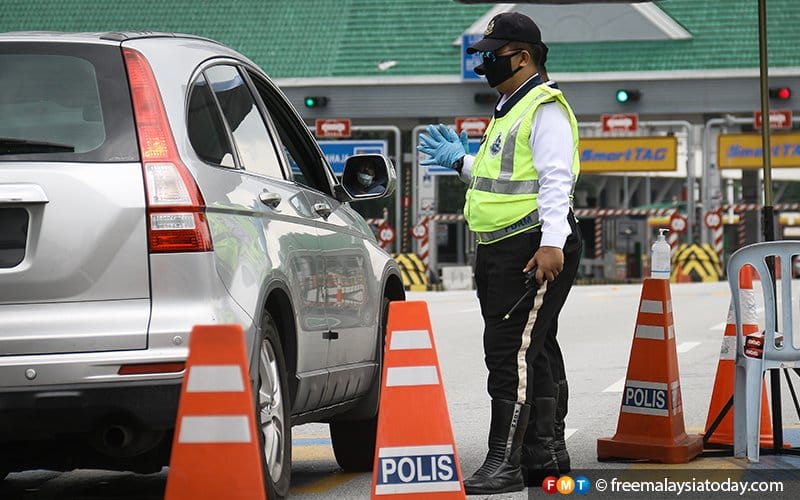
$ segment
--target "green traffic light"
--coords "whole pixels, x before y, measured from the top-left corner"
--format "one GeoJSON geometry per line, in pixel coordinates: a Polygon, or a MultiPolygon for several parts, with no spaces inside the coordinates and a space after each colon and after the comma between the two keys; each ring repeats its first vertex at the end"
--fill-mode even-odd
{"type": "Polygon", "coordinates": [[[628,91],[624,90],[618,90],[616,94],[616,100],[621,103],[627,103],[630,97],[628,91]]]}
{"type": "Polygon", "coordinates": [[[327,106],[328,98],[324,96],[306,96],[304,101],[306,107],[313,108],[322,107],[327,106]]]}

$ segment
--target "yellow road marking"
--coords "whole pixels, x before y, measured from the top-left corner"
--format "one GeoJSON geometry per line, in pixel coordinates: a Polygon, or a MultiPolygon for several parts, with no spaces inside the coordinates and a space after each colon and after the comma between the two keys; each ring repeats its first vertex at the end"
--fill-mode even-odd
{"type": "Polygon", "coordinates": [[[333,460],[334,456],[330,445],[309,445],[299,446],[295,445],[292,449],[292,455],[293,461],[303,461],[326,460],[333,460]]]}
{"type": "Polygon", "coordinates": [[[352,473],[340,472],[329,476],[319,481],[309,484],[297,487],[290,488],[290,492],[295,494],[310,493],[325,493],[359,476],[359,473],[352,473]]]}
{"type": "Polygon", "coordinates": [[[677,474],[684,471],[693,470],[695,475],[697,470],[708,470],[709,475],[713,471],[717,471],[726,478],[730,476],[730,470],[746,470],[747,464],[744,460],[732,457],[698,457],[686,463],[678,464],[648,463],[642,463],[632,464],[630,469],[635,470],[647,470],[651,469],[672,471],[675,470],[677,474]]]}

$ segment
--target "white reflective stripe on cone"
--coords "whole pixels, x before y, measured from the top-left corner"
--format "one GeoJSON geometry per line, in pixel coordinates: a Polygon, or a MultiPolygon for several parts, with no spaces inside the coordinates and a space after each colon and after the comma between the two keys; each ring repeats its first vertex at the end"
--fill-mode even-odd
{"type": "Polygon", "coordinates": [[[461,481],[449,481],[447,482],[438,482],[416,483],[384,485],[377,485],[375,491],[375,495],[382,495],[406,493],[438,492],[455,491],[461,491],[461,481]]]}
{"type": "Polygon", "coordinates": [[[390,350],[428,349],[432,348],[429,332],[426,330],[402,330],[398,331],[393,331],[390,344],[390,350]]]}
{"type": "Polygon", "coordinates": [[[664,313],[663,302],[659,300],[642,300],[640,310],[641,313],[662,314],[664,313]]]}
{"type": "Polygon", "coordinates": [[[238,365],[199,365],[190,367],[188,376],[186,392],[244,392],[244,384],[240,366],[238,365]]]}
{"type": "Polygon", "coordinates": [[[727,335],[723,337],[719,360],[735,360],[736,354],[736,335],[727,335]]]}
{"type": "Polygon", "coordinates": [[[439,385],[439,380],[436,366],[431,365],[427,366],[397,367],[388,367],[386,387],[401,386],[434,385],[439,385]]]}
{"type": "Polygon", "coordinates": [[[248,417],[244,415],[234,415],[230,416],[184,416],[181,420],[181,427],[178,442],[183,443],[250,443],[251,439],[248,417]]]}
{"type": "Polygon", "coordinates": [[[643,338],[659,340],[664,340],[665,336],[664,327],[662,326],[641,325],[637,325],[636,329],[635,338],[643,338]]]}
{"type": "Polygon", "coordinates": [[[455,453],[452,445],[442,444],[444,445],[430,445],[412,446],[390,447],[382,447],[379,451],[379,457],[400,457],[424,455],[446,455],[455,453]]]}

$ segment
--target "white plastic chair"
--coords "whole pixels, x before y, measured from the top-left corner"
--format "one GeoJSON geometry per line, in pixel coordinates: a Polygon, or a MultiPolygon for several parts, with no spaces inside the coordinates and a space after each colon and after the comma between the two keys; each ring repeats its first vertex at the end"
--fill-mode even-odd
{"type": "Polygon", "coordinates": [[[796,304],[792,292],[792,274],[794,257],[800,254],[800,241],[774,241],[753,244],[740,249],[731,256],[727,267],[728,279],[731,291],[737,329],[734,401],[734,456],[746,457],[751,462],[759,462],[759,451],[762,380],[766,370],[797,367],[800,363],[800,350],[794,346],[794,321],[796,304]],[[740,269],[746,265],[751,265],[761,280],[764,310],[763,355],[759,358],[745,355],[745,339],[742,334],[742,306],[739,291],[740,269]],[[779,286],[772,287],[772,276],[766,264],[766,257],[777,256],[775,266],[780,268],[779,286]],[[775,344],[776,334],[783,334],[782,344],[778,348],[775,344]]]}

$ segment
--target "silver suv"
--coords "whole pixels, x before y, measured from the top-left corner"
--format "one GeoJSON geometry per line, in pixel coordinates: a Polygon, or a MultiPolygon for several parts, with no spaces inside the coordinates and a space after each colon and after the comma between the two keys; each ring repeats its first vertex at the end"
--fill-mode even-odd
{"type": "Polygon", "coordinates": [[[0,35],[0,439],[0,474],[35,468],[65,469],[92,467],[150,472],[167,465],[190,332],[195,324],[239,323],[245,331],[269,499],[287,494],[291,464],[291,425],[329,421],[336,459],[345,470],[372,469],[383,340],[388,301],[404,299],[402,280],[393,259],[379,247],[369,226],[348,203],[390,196],[395,184],[395,171],[386,157],[375,155],[352,156],[338,179],[294,108],[261,69],[242,55],[211,40],[185,35],[146,33],[67,34],[49,33],[9,33],[0,35]],[[363,195],[355,188],[359,172],[370,167],[383,192],[363,195]]]}

